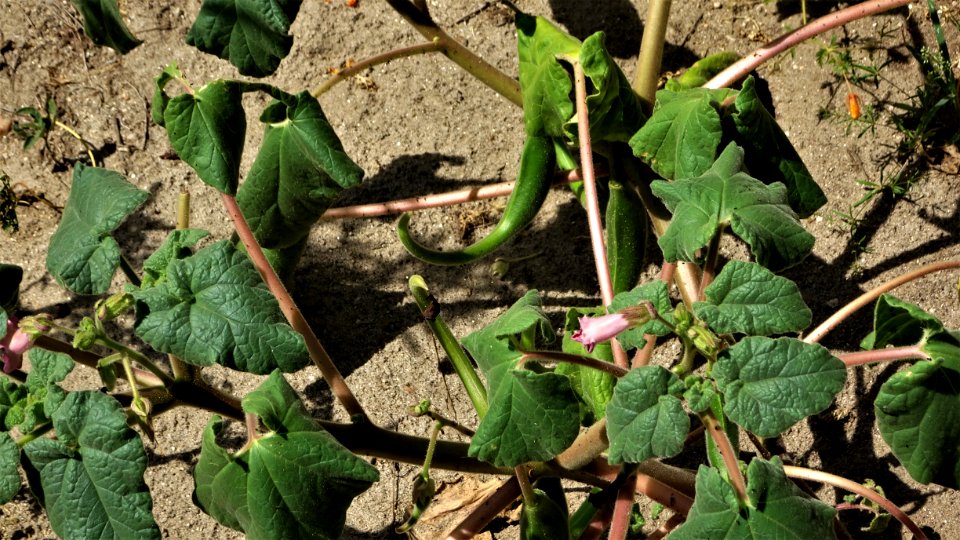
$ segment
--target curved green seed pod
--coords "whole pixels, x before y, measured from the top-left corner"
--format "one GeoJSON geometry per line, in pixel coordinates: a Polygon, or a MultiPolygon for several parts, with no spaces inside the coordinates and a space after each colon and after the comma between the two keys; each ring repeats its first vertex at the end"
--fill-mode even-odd
{"type": "Polygon", "coordinates": [[[460,265],[469,263],[489,254],[501,246],[531,222],[542,207],[552,183],[552,176],[556,163],[556,156],[552,140],[545,136],[528,136],[523,149],[517,182],[507,204],[503,215],[491,233],[484,238],[459,251],[444,252],[425,247],[412,238],[409,231],[410,214],[404,213],[397,224],[397,232],[401,242],[412,255],[428,263],[439,265],[460,265]]]}
{"type": "Polygon", "coordinates": [[[648,232],[648,220],[644,207],[636,194],[615,181],[609,181],[610,194],[605,213],[606,223],[607,256],[614,293],[627,292],[636,285],[644,263],[646,239],[648,232]]]}
{"type": "Polygon", "coordinates": [[[540,489],[534,489],[532,497],[524,500],[520,522],[520,539],[525,540],[564,540],[569,538],[568,516],[565,506],[561,507],[546,493],[540,489]]]}

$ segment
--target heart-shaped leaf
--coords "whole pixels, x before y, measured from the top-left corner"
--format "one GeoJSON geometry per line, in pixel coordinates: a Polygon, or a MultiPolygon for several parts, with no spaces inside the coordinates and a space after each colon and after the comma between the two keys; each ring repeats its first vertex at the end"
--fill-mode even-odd
{"type": "Polygon", "coordinates": [[[733,260],[726,264],[718,276],[705,290],[706,302],[695,302],[693,311],[715,331],[721,333],[744,333],[750,335],[767,335],[801,331],[809,325],[812,319],[812,312],[806,305],[795,283],[756,264],[743,261],[733,260]]]}
{"type": "Polygon", "coordinates": [[[97,167],[88,167],[78,162],[74,169],[71,189],[60,224],[50,240],[46,261],[47,269],[62,286],[78,294],[101,294],[107,291],[113,276],[120,263],[121,254],[118,244],[110,234],[129,215],[143,204],[149,196],[148,192],[138,189],[118,173],[97,167]]]}
{"type": "Polygon", "coordinates": [[[810,415],[819,413],[830,405],[845,383],[846,369],[843,363],[818,344],[809,344],[793,338],[771,338],[750,336],[722,352],[712,371],[712,375],[724,397],[724,412],[744,429],[762,437],[775,437],[797,422],[810,415]]]}
{"type": "Polygon", "coordinates": [[[232,456],[217,444],[216,436],[223,427],[216,415],[205,429],[200,459],[195,472],[196,498],[202,508],[221,523],[244,532],[251,539],[290,538],[336,539],[341,536],[347,510],[353,499],[380,478],[376,468],[350,452],[328,433],[313,423],[296,394],[279,372],[275,372],[243,401],[244,410],[259,415],[266,425],[276,429],[257,438],[248,450],[232,456]]]}
{"type": "Polygon", "coordinates": [[[563,125],[574,115],[574,107],[570,96],[574,87],[567,69],[558,61],[558,56],[577,58],[580,48],[580,42],[559,29],[546,19],[518,13],[516,19],[518,42],[519,74],[521,89],[523,94],[525,131],[529,136],[546,135],[558,139],[564,135],[563,125]]]}
{"type": "Polygon", "coordinates": [[[300,0],[203,0],[197,17],[187,36],[187,43],[203,51],[228,60],[244,75],[262,77],[274,73],[282,60],[290,51],[294,39],[288,33],[298,13],[301,4],[300,0]]]}
{"type": "Polygon", "coordinates": [[[152,515],[152,499],[143,478],[147,460],[141,439],[127,424],[125,414],[116,400],[100,392],[84,391],[70,393],[52,417],[58,439],[38,438],[23,447],[32,467],[39,471],[44,506],[54,531],[63,538],[130,538],[159,539],[161,535],[152,515]]]}
{"type": "Polygon", "coordinates": [[[267,125],[262,145],[245,181],[237,193],[237,201],[259,241],[266,248],[275,249],[289,247],[308,234],[310,228],[337,197],[342,190],[359,184],[364,173],[344,151],[341,142],[327,120],[317,100],[306,91],[282,101],[274,101],[260,117],[267,125]]]}
{"type": "Polygon", "coordinates": [[[276,300],[266,287],[246,255],[227,241],[222,241],[205,248],[185,259],[174,259],[169,262],[165,280],[158,285],[132,292],[138,303],[137,335],[159,351],[175,355],[187,363],[202,366],[218,363],[230,368],[260,374],[268,373],[277,367],[286,372],[296,371],[305,366],[309,359],[303,339],[285,321],[276,300]]]}
{"type": "Polygon", "coordinates": [[[736,234],[746,242],[759,263],[773,270],[783,269],[799,262],[811,252],[815,240],[799,223],[796,215],[787,203],[787,193],[783,184],[776,183],[768,186],[743,172],[743,151],[731,142],[707,172],[697,178],[672,182],[654,181],[651,186],[654,193],[661,198],[673,214],[673,219],[665,234],[658,241],[667,261],[695,261],[698,250],[706,246],[713,236],[729,225],[736,234]]]}
{"type": "Polygon", "coordinates": [[[525,370],[511,370],[504,375],[491,401],[490,406],[470,444],[469,455],[501,467],[512,467],[530,461],[545,461],[551,459],[567,448],[575,439],[579,430],[579,406],[568,377],[554,373],[544,373],[540,374],[525,370]]]}
{"type": "Polygon", "coordinates": [[[659,366],[644,366],[632,370],[617,382],[612,399],[607,407],[608,435],[610,441],[609,458],[611,464],[628,463],[639,463],[651,457],[673,457],[683,449],[683,444],[690,427],[690,421],[678,396],[685,390],[683,384],[675,374],[659,366]]]}

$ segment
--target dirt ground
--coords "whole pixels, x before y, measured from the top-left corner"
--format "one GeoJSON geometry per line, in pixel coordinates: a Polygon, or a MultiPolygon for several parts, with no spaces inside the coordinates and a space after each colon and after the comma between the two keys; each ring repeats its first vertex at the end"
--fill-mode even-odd
{"type": "MultiPolygon", "coordinates": [[[[907,100],[922,78],[905,45],[933,44],[924,2],[864,21],[802,45],[763,67],[779,120],[830,201],[805,223],[817,239],[814,255],[787,275],[799,283],[818,321],[863,291],[922,264],[960,258],[960,181],[957,155],[946,154],[904,198],[878,197],[853,212],[863,220],[855,237],[843,217],[864,192],[858,180],[879,182],[881,158],[901,135],[886,124],[892,103],[907,100]],[[846,122],[846,90],[814,57],[831,36],[855,40],[857,60],[887,62],[878,85],[861,94],[865,105],[879,108],[876,130],[858,137],[859,128],[846,122]]],[[[535,223],[502,251],[504,257],[539,256],[513,265],[503,281],[491,275],[490,260],[459,268],[429,267],[408,256],[395,237],[393,217],[325,222],[315,228],[293,284],[296,296],[320,338],[376,422],[404,432],[427,435],[428,422],[405,415],[405,407],[425,397],[469,425],[476,421],[454,375],[439,373],[437,352],[406,289],[407,276],[421,273],[443,303],[445,318],[459,337],[488,322],[529,289],[538,289],[559,326],[564,307],[599,303],[584,213],[568,191],[555,190],[535,223]]],[[[124,57],[95,46],[82,35],[81,21],[68,0],[0,0],[0,114],[8,118],[18,106],[41,106],[47,96],[56,98],[63,120],[92,142],[105,165],[154,195],[141,212],[123,224],[116,237],[137,268],[174,226],[174,201],[179,190],[193,195],[192,225],[226,238],[231,229],[217,197],[181,162],[168,159],[170,148],[163,130],[148,121],[154,76],[172,60],[192,82],[239,77],[229,64],[188,47],[183,39],[199,8],[200,1],[128,2],[128,25],[145,43],[124,57]]],[[[322,95],[320,101],[350,156],[367,171],[365,183],[343,195],[340,205],[388,200],[514,179],[523,136],[521,111],[440,56],[417,56],[378,66],[322,95]]],[[[879,437],[871,404],[881,383],[900,366],[857,368],[833,408],[789,430],[783,443],[797,461],[857,480],[873,479],[933,537],[960,538],[960,498],[955,491],[912,482],[879,437]]],[[[423,40],[382,1],[362,0],[355,10],[339,0],[305,2],[293,29],[294,49],[269,82],[291,92],[316,87],[333,67],[423,40]]],[[[663,69],[674,71],[705,55],[727,49],[744,54],[800,23],[799,1],[694,0],[673,4],[663,69]]],[[[192,504],[192,468],[199,454],[200,434],[210,415],[201,411],[178,410],[156,419],[157,443],[146,443],[155,517],[167,538],[238,538],[242,535],[215,523],[192,504]]],[[[25,267],[21,307],[31,312],[54,312],[75,323],[94,301],[65,293],[44,270],[45,246],[60,217],[52,206],[37,202],[19,208],[20,233],[0,235],[0,260],[25,267]]],[[[638,50],[647,1],[515,0],[523,11],[552,18],[580,38],[604,29],[610,49],[630,77],[638,50]]],[[[82,146],[60,129],[28,152],[14,136],[0,137],[0,167],[23,194],[40,195],[58,208],[67,200],[72,164],[85,156],[82,146]]],[[[436,21],[485,59],[511,75],[518,72],[512,14],[493,1],[429,1],[436,21]]],[[[345,539],[390,538],[407,505],[414,467],[377,461],[382,480],[357,500],[348,515],[345,539]]],[[[497,218],[502,199],[417,213],[413,231],[432,245],[455,246],[465,225],[477,226],[464,240],[476,238],[497,218]]],[[[898,296],[921,305],[953,328],[960,327],[955,275],[933,275],[898,289],[898,296]]],[[[38,504],[25,492],[0,509],[0,538],[49,538],[54,536],[38,504]]],[[[289,378],[319,417],[345,419],[313,366],[289,378]]],[[[869,329],[871,314],[862,312],[823,342],[835,351],[852,351],[869,329]]],[[[240,396],[254,388],[259,379],[210,369],[210,379],[240,396]]],[[[251,115],[243,170],[250,165],[262,132],[251,115]]],[[[494,538],[516,538],[517,531],[509,517],[495,521],[494,538]]],[[[100,386],[91,373],[79,371],[69,381],[76,387],[100,386]]],[[[837,2],[809,0],[813,17],[833,9],[837,2]]],[[[953,58],[960,58],[956,28],[946,24],[953,58]]],[[[955,2],[941,2],[946,16],[960,16],[955,2]]],[[[894,524],[883,538],[907,535],[894,524]]],[[[823,489],[823,500],[837,503],[839,495],[823,489]]],[[[436,538],[436,529],[427,529],[419,538],[436,538]]]]}

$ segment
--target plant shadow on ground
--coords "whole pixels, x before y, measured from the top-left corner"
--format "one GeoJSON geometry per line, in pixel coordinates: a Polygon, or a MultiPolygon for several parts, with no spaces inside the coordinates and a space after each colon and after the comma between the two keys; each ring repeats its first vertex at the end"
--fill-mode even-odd
{"type": "MultiPolygon", "coordinates": [[[[324,237],[351,237],[346,252],[331,257],[329,252],[307,252],[296,273],[292,290],[312,290],[312,295],[297,298],[302,310],[343,375],[347,376],[366,363],[383,347],[413,327],[422,324],[422,318],[409,292],[396,290],[397,284],[404,284],[411,274],[422,273],[439,302],[445,319],[452,326],[458,318],[472,317],[481,312],[504,308],[501,298],[519,299],[528,288],[568,292],[545,299],[546,307],[572,305],[590,306],[596,303],[590,284],[595,281],[589,238],[584,234],[571,237],[569,230],[586,231],[586,217],[582,208],[565,187],[561,188],[570,199],[557,206],[555,214],[548,223],[525,229],[493,255],[467,266],[441,267],[421,263],[407,254],[388,260],[377,259],[378,246],[350,236],[355,227],[348,219],[330,225],[336,231],[324,231],[324,237]],[[496,257],[516,257],[538,253],[536,257],[514,263],[503,281],[490,274],[489,280],[466,291],[467,299],[446,300],[463,292],[464,272],[486,272],[496,257]],[[582,267],[573,272],[570,261],[575,261],[582,267]]],[[[358,201],[383,200],[390,197],[415,197],[438,191],[452,191],[451,180],[437,177],[436,172],[445,163],[459,164],[465,160],[461,157],[436,154],[419,154],[399,157],[337,202],[338,207],[358,201]],[[415,178],[417,182],[398,182],[397,178],[415,178]],[[362,197],[355,191],[365,191],[362,197]]],[[[332,403],[329,390],[322,380],[305,388],[306,395],[321,416],[329,416],[332,403]]],[[[375,218],[387,224],[396,221],[396,215],[375,218]]],[[[475,186],[486,182],[457,180],[458,184],[475,186]]],[[[434,350],[413,353],[434,358],[434,350]]],[[[415,350],[419,346],[409,341],[404,345],[415,350]]],[[[435,239],[423,238],[428,244],[435,239]]]]}

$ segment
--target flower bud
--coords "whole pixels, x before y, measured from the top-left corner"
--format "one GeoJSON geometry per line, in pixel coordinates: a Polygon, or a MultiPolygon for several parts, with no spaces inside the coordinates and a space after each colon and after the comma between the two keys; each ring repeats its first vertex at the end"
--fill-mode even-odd
{"type": "Polygon", "coordinates": [[[128,293],[116,293],[108,298],[98,306],[97,313],[98,318],[105,321],[114,319],[132,308],[135,302],[133,296],[128,293]]]}
{"type": "Polygon", "coordinates": [[[648,304],[623,309],[618,312],[598,317],[579,317],[580,328],[573,333],[572,339],[583,344],[588,352],[592,352],[597,343],[609,340],[626,330],[646,324],[656,315],[648,304]]]}
{"type": "Polygon", "coordinates": [[[99,335],[98,331],[93,320],[89,317],[85,317],[80,321],[80,326],[75,335],[72,344],[74,348],[81,350],[88,350],[93,347],[94,344],[99,335]]]}
{"type": "Polygon", "coordinates": [[[22,356],[32,346],[35,339],[18,327],[18,320],[14,317],[9,317],[7,321],[7,330],[4,336],[0,341],[0,360],[2,360],[4,373],[10,373],[18,369],[22,366],[22,356]]]}

